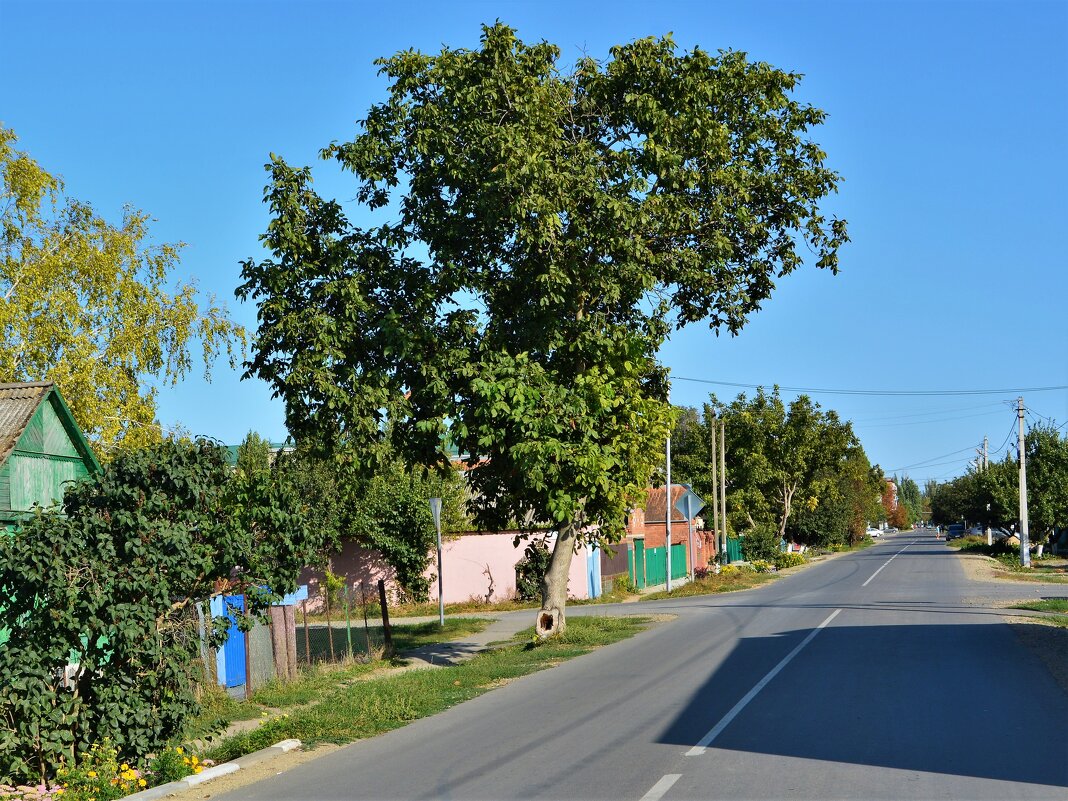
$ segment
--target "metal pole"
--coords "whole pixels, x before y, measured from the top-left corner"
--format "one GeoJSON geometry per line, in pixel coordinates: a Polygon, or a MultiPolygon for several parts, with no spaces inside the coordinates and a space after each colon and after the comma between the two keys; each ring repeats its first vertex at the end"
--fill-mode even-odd
{"type": "Polygon", "coordinates": [[[442,550],[440,516],[441,506],[441,498],[430,498],[429,502],[436,530],[437,563],[439,602],[439,626],[444,629],[443,579],[442,572],[442,550]]]}
{"type": "MultiPolygon", "coordinates": [[[[672,565],[671,560],[672,530],[673,507],[672,502],[671,463],[671,433],[669,429],[666,444],[666,484],[665,515],[666,535],[665,539],[666,555],[666,591],[671,592],[672,565]]],[[[668,401],[670,405],[670,388],[668,394],[668,401]]]]}
{"type": "Polygon", "coordinates": [[[687,520],[688,528],[689,566],[689,574],[691,582],[695,580],[695,569],[694,550],[693,531],[692,518],[687,520]]]}
{"type": "Polygon", "coordinates": [[[666,591],[671,592],[671,547],[673,507],[672,503],[671,464],[671,438],[669,433],[666,444],[666,494],[665,505],[666,527],[666,591]]]}
{"type": "Polygon", "coordinates": [[[1021,565],[1028,569],[1031,565],[1029,549],[1029,541],[1025,452],[1026,448],[1024,414],[1024,401],[1022,395],[1018,400],[1019,474],[1019,497],[1021,565]]]}

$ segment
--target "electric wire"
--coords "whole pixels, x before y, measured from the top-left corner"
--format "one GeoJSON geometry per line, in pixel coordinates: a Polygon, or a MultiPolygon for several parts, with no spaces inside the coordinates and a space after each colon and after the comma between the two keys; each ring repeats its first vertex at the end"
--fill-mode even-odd
{"type": "Polygon", "coordinates": [[[777,386],[779,390],[792,393],[831,394],[863,396],[885,396],[889,397],[906,396],[926,397],[941,396],[963,396],[1001,394],[1017,394],[1064,390],[1068,390],[1068,385],[990,389],[946,390],[884,390],[816,388],[812,387],[793,387],[770,384],[757,384],[696,378],[673,375],[672,379],[688,382],[751,389],[769,388],[777,386]]]}

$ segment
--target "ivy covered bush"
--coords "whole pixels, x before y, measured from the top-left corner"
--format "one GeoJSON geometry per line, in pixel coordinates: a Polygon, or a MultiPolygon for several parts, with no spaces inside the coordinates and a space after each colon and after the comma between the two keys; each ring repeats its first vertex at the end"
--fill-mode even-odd
{"type": "Polygon", "coordinates": [[[276,596],[294,590],[298,573],[318,545],[305,525],[298,495],[272,470],[252,474],[228,469],[220,446],[204,441],[164,442],[149,449],[120,455],[101,474],[69,487],[59,510],[37,511],[12,537],[0,537],[0,626],[10,630],[10,641],[0,648],[0,781],[52,781],[58,770],[72,771],[92,753],[93,743],[112,742],[120,761],[138,762],[179,735],[186,720],[197,712],[196,685],[200,677],[201,632],[217,645],[226,634],[227,618],[203,619],[207,599],[222,586],[230,593],[248,593],[251,612],[261,612],[276,596]]]}
{"type": "Polygon", "coordinates": [[[543,582],[551,559],[551,553],[546,543],[541,540],[534,540],[527,545],[524,552],[524,557],[516,563],[516,590],[517,600],[524,601],[535,601],[541,598],[543,582]]]}

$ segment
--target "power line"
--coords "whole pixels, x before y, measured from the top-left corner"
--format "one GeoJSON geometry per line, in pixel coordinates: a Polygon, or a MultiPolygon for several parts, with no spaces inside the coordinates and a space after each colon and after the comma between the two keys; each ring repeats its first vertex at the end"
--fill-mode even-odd
{"type": "MultiPolygon", "coordinates": [[[[920,467],[935,466],[928,463],[961,453],[973,450],[974,446],[969,446],[958,450],[926,459],[916,463],[883,471],[892,473],[909,469],[915,467],[920,467]]],[[[954,460],[953,462],[960,462],[963,458],[954,460]]],[[[952,462],[945,462],[947,464],[952,462]]]]}
{"type": "MultiPolygon", "coordinates": [[[[946,396],[957,396],[1031,393],[1064,390],[1068,390],[1068,385],[1058,385],[1056,386],[1012,388],[956,390],[878,390],[856,389],[838,389],[778,386],[779,390],[794,393],[831,394],[863,396],[915,396],[919,397],[946,396]]],[[[756,384],[703,379],[673,375],[673,379],[687,382],[751,389],[770,388],[773,384],[756,384]]]]}
{"type": "Polygon", "coordinates": [[[878,423],[874,424],[866,423],[858,423],[854,419],[852,422],[857,427],[866,429],[871,428],[911,426],[933,423],[939,423],[990,416],[994,414],[998,414],[1001,412],[995,411],[971,415],[958,415],[927,420],[920,420],[891,423],[878,423]]]}
{"type": "Polygon", "coordinates": [[[885,415],[881,416],[871,417],[854,418],[852,422],[878,422],[886,420],[899,420],[909,418],[928,416],[934,414],[950,414],[958,412],[973,411],[980,409],[989,409],[993,407],[1000,407],[1002,402],[988,403],[975,406],[940,409],[906,414],[885,415]]]}

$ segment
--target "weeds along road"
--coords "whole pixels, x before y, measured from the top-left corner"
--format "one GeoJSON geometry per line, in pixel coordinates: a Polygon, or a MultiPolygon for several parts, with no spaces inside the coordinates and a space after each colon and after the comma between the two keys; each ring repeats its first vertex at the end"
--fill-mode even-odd
{"type": "MultiPolygon", "coordinates": [[[[528,677],[389,734],[355,744],[228,795],[225,799],[658,799],[1068,799],[1068,697],[998,612],[965,602],[970,597],[1022,597],[1020,587],[969,582],[956,554],[926,531],[890,536],[868,550],[845,554],[748,592],[627,605],[625,612],[670,613],[678,618],[625,641],[528,677]]],[[[618,614],[622,609],[610,607],[572,607],[568,614],[618,614]]],[[[1030,595],[1068,595],[1068,586],[1036,585],[1030,595]]]]}

